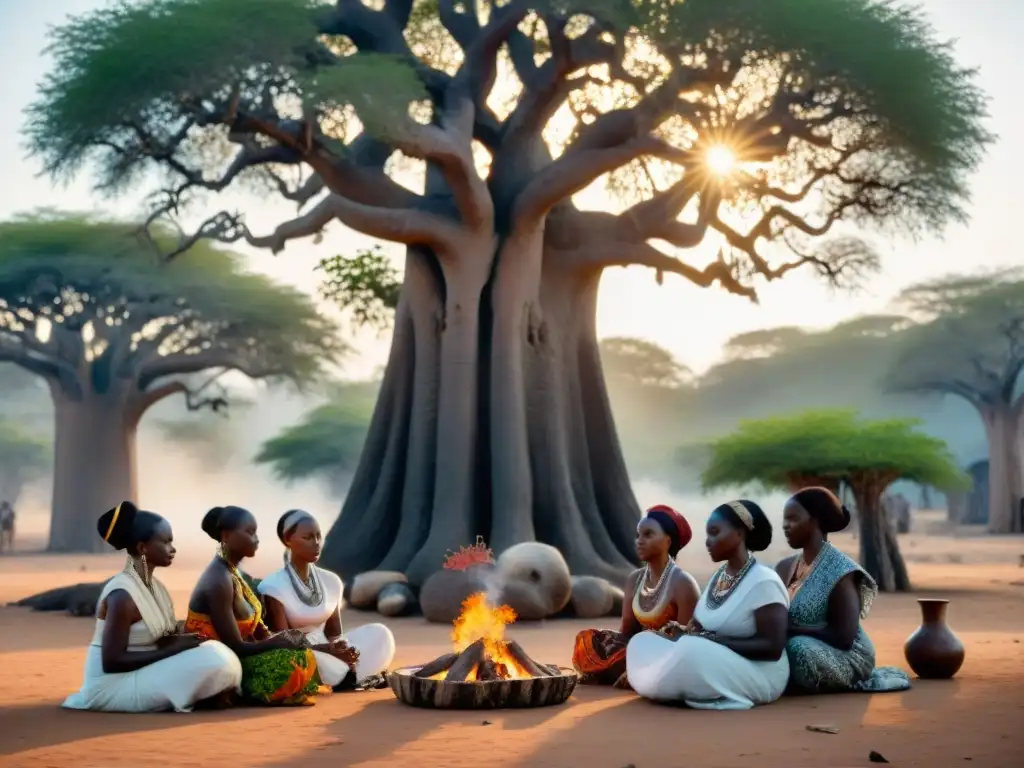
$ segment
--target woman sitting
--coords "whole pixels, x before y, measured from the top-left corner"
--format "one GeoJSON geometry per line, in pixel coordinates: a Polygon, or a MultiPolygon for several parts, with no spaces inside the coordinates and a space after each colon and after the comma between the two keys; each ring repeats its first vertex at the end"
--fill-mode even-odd
{"type": "Polygon", "coordinates": [[[186,712],[201,703],[215,704],[238,692],[243,673],[238,658],[220,642],[204,642],[196,635],[178,633],[173,604],[163,584],[152,575],[155,568],[171,566],[175,553],[171,528],[167,520],[151,512],[140,511],[128,501],[100,516],[97,527],[101,537],[116,550],[127,550],[128,558],[124,570],[107,582],[100,595],[96,612],[97,619],[94,635],[87,652],[82,690],[68,697],[62,706],[72,709],[138,713],[171,710],[186,712]]]}
{"type": "Polygon", "coordinates": [[[785,559],[776,566],[777,573],[787,585],[790,597],[788,641],[786,646],[790,667],[790,693],[818,693],[856,691],[874,692],[906,690],[910,687],[909,675],[895,667],[875,668],[875,649],[859,622],[867,616],[878,590],[875,581],[858,564],[827,541],[827,534],[844,530],[850,522],[850,513],[832,492],[824,488],[814,487],[800,490],[785,504],[783,528],[787,543],[803,552],[785,559]]]}
{"type": "Polygon", "coordinates": [[[258,589],[265,599],[268,625],[273,631],[300,630],[311,645],[322,682],[336,690],[359,687],[364,689],[386,687],[384,673],[395,656],[395,641],[392,632],[385,625],[377,623],[361,626],[343,636],[341,619],[342,581],[336,574],[316,567],[320,555],[322,536],[320,526],[310,513],[300,510],[290,510],[278,521],[277,533],[285,548],[284,567],[260,582],[258,589]]]}
{"type": "Polygon", "coordinates": [[[713,561],[724,563],[713,576],[699,600],[690,624],[685,627],[670,623],[662,633],[642,632],[631,639],[627,647],[627,667],[631,686],[639,694],[654,701],[681,703],[700,709],[738,710],[772,702],[782,695],[788,679],[789,667],[785,652],[788,598],[784,585],[774,570],[758,563],[750,553],[767,549],[772,539],[772,526],[758,504],[744,500],[727,503],[715,509],[707,522],[707,548],[713,561]]]}
{"type": "Polygon", "coordinates": [[[202,520],[202,530],[220,543],[218,554],[202,574],[190,600],[185,630],[210,639],[219,639],[241,659],[243,696],[251,703],[270,704],[296,704],[305,702],[308,696],[318,690],[320,685],[316,660],[303,634],[296,629],[272,634],[263,623],[263,605],[237,569],[241,560],[255,555],[258,547],[257,522],[251,513],[237,506],[212,508],[202,520]]]}
{"type": "Polygon", "coordinates": [[[625,587],[620,630],[588,629],[577,634],[573,655],[573,663],[582,683],[628,686],[626,671],[626,645],[630,638],[645,629],[660,630],[671,621],[685,623],[690,620],[700,592],[695,579],[676,565],[675,557],[689,542],[692,536],[690,526],[682,515],[668,506],[660,505],[650,508],[637,526],[636,552],[644,567],[628,576],[625,587]]]}

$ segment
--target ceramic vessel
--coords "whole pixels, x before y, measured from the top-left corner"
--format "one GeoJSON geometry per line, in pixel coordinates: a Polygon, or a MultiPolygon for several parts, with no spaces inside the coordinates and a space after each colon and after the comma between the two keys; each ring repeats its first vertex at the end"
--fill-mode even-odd
{"type": "Polygon", "coordinates": [[[924,679],[951,679],[959,670],[965,658],[965,649],[963,644],[946,623],[946,615],[949,601],[942,599],[918,599],[922,614],[922,624],[907,640],[903,648],[907,662],[917,676],[924,679]]]}

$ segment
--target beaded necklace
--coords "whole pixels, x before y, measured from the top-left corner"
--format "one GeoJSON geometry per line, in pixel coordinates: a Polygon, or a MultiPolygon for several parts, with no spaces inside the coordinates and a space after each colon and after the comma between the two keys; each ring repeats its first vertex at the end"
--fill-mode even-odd
{"type": "Polygon", "coordinates": [[[727,572],[727,564],[723,564],[714,575],[707,589],[707,596],[706,603],[708,608],[714,610],[724,604],[756,562],[754,556],[748,556],[747,560],[735,576],[730,576],[727,572]]]}
{"type": "Polygon", "coordinates": [[[663,600],[670,578],[670,572],[676,568],[674,561],[669,559],[658,580],[653,586],[649,586],[650,578],[650,566],[646,563],[641,575],[637,592],[637,602],[643,613],[650,613],[659,607],[663,600]]]}

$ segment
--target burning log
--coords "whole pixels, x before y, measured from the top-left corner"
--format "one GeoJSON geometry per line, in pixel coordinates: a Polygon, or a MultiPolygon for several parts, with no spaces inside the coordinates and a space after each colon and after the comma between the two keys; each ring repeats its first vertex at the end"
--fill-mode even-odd
{"type": "Polygon", "coordinates": [[[419,669],[415,674],[416,677],[425,678],[432,677],[448,670],[460,656],[456,653],[448,653],[430,662],[419,669]]]}
{"type": "MultiPolygon", "coordinates": [[[[536,662],[529,657],[517,641],[508,641],[505,646],[507,652],[514,660],[518,664],[532,677],[547,677],[553,674],[549,668],[536,662]]],[[[562,673],[555,671],[556,675],[562,673]]]]}
{"type": "Polygon", "coordinates": [[[481,638],[473,643],[462,652],[448,670],[445,680],[453,682],[465,681],[483,661],[485,657],[485,651],[484,640],[481,638]]]}
{"type": "Polygon", "coordinates": [[[412,674],[418,678],[434,678],[443,675],[443,679],[453,682],[466,681],[481,681],[556,677],[564,674],[557,667],[542,664],[532,659],[515,640],[498,644],[504,651],[499,659],[491,656],[484,640],[480,638],[460,653],[448,653],[424,665],[412,674]]]}

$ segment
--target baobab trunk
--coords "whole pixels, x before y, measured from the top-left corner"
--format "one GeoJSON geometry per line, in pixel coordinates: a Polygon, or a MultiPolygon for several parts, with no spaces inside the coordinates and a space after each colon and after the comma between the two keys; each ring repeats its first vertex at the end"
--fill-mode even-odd
{"type": "Polygon", "coordinates": [[[1022,532],[1022,523],[1020,509],[1021,499],[1024,495],[1024,455],[1021,450],[1021,403],[1016,405],[1002,404],[982,410],[989,448],[989,517],[988,530],[992,533],[1009,533],[1022,532]]]}
{"type": "Polygon", "coordinates": [[[876,477],[873,473],[860,473],[850,478],[849,483],[857,504],[860,539],[860,563],[877,583],[879,590],[885,592],[910,591],[911,584],[905,563],[900,552],[897,537],[893,527],[888,519],[881,501],[882,495],[890,483],[888,479],[876,477]]]}
{"type": "Polygon", "coordinates": [[[574,573],[598,575],[620,582],[632,566],[635,529],[639,515],[618,442],[601,371],[595,327],[596,297],[601,270],[575,271],[540,252],[539,232],[507,239],[482,304],[473,301],[471,290],[450,291],[435,261],[427,258],[417,267],[408,261],[391,354],[360,464],[340,517],[327,536],[322,563],[346,578],[378,567],[405,571],[416,585],[441,566],[446,552],[484,536],[498,553],[517,543],[538,540],[561,549],[574,573]]]}
{"type": "Polygon", "coordinates": [[[53,396],[55,416],[54,479],[51,522],[48,550],[56,552],[99,552],[108,551],[96,528],[97,517],[123,500],[137,501],[135,458],[136,425],[129,420],[125,401],[121,396],[87,393],[82,399],[71,399],[55,386],[53,396]]]}

